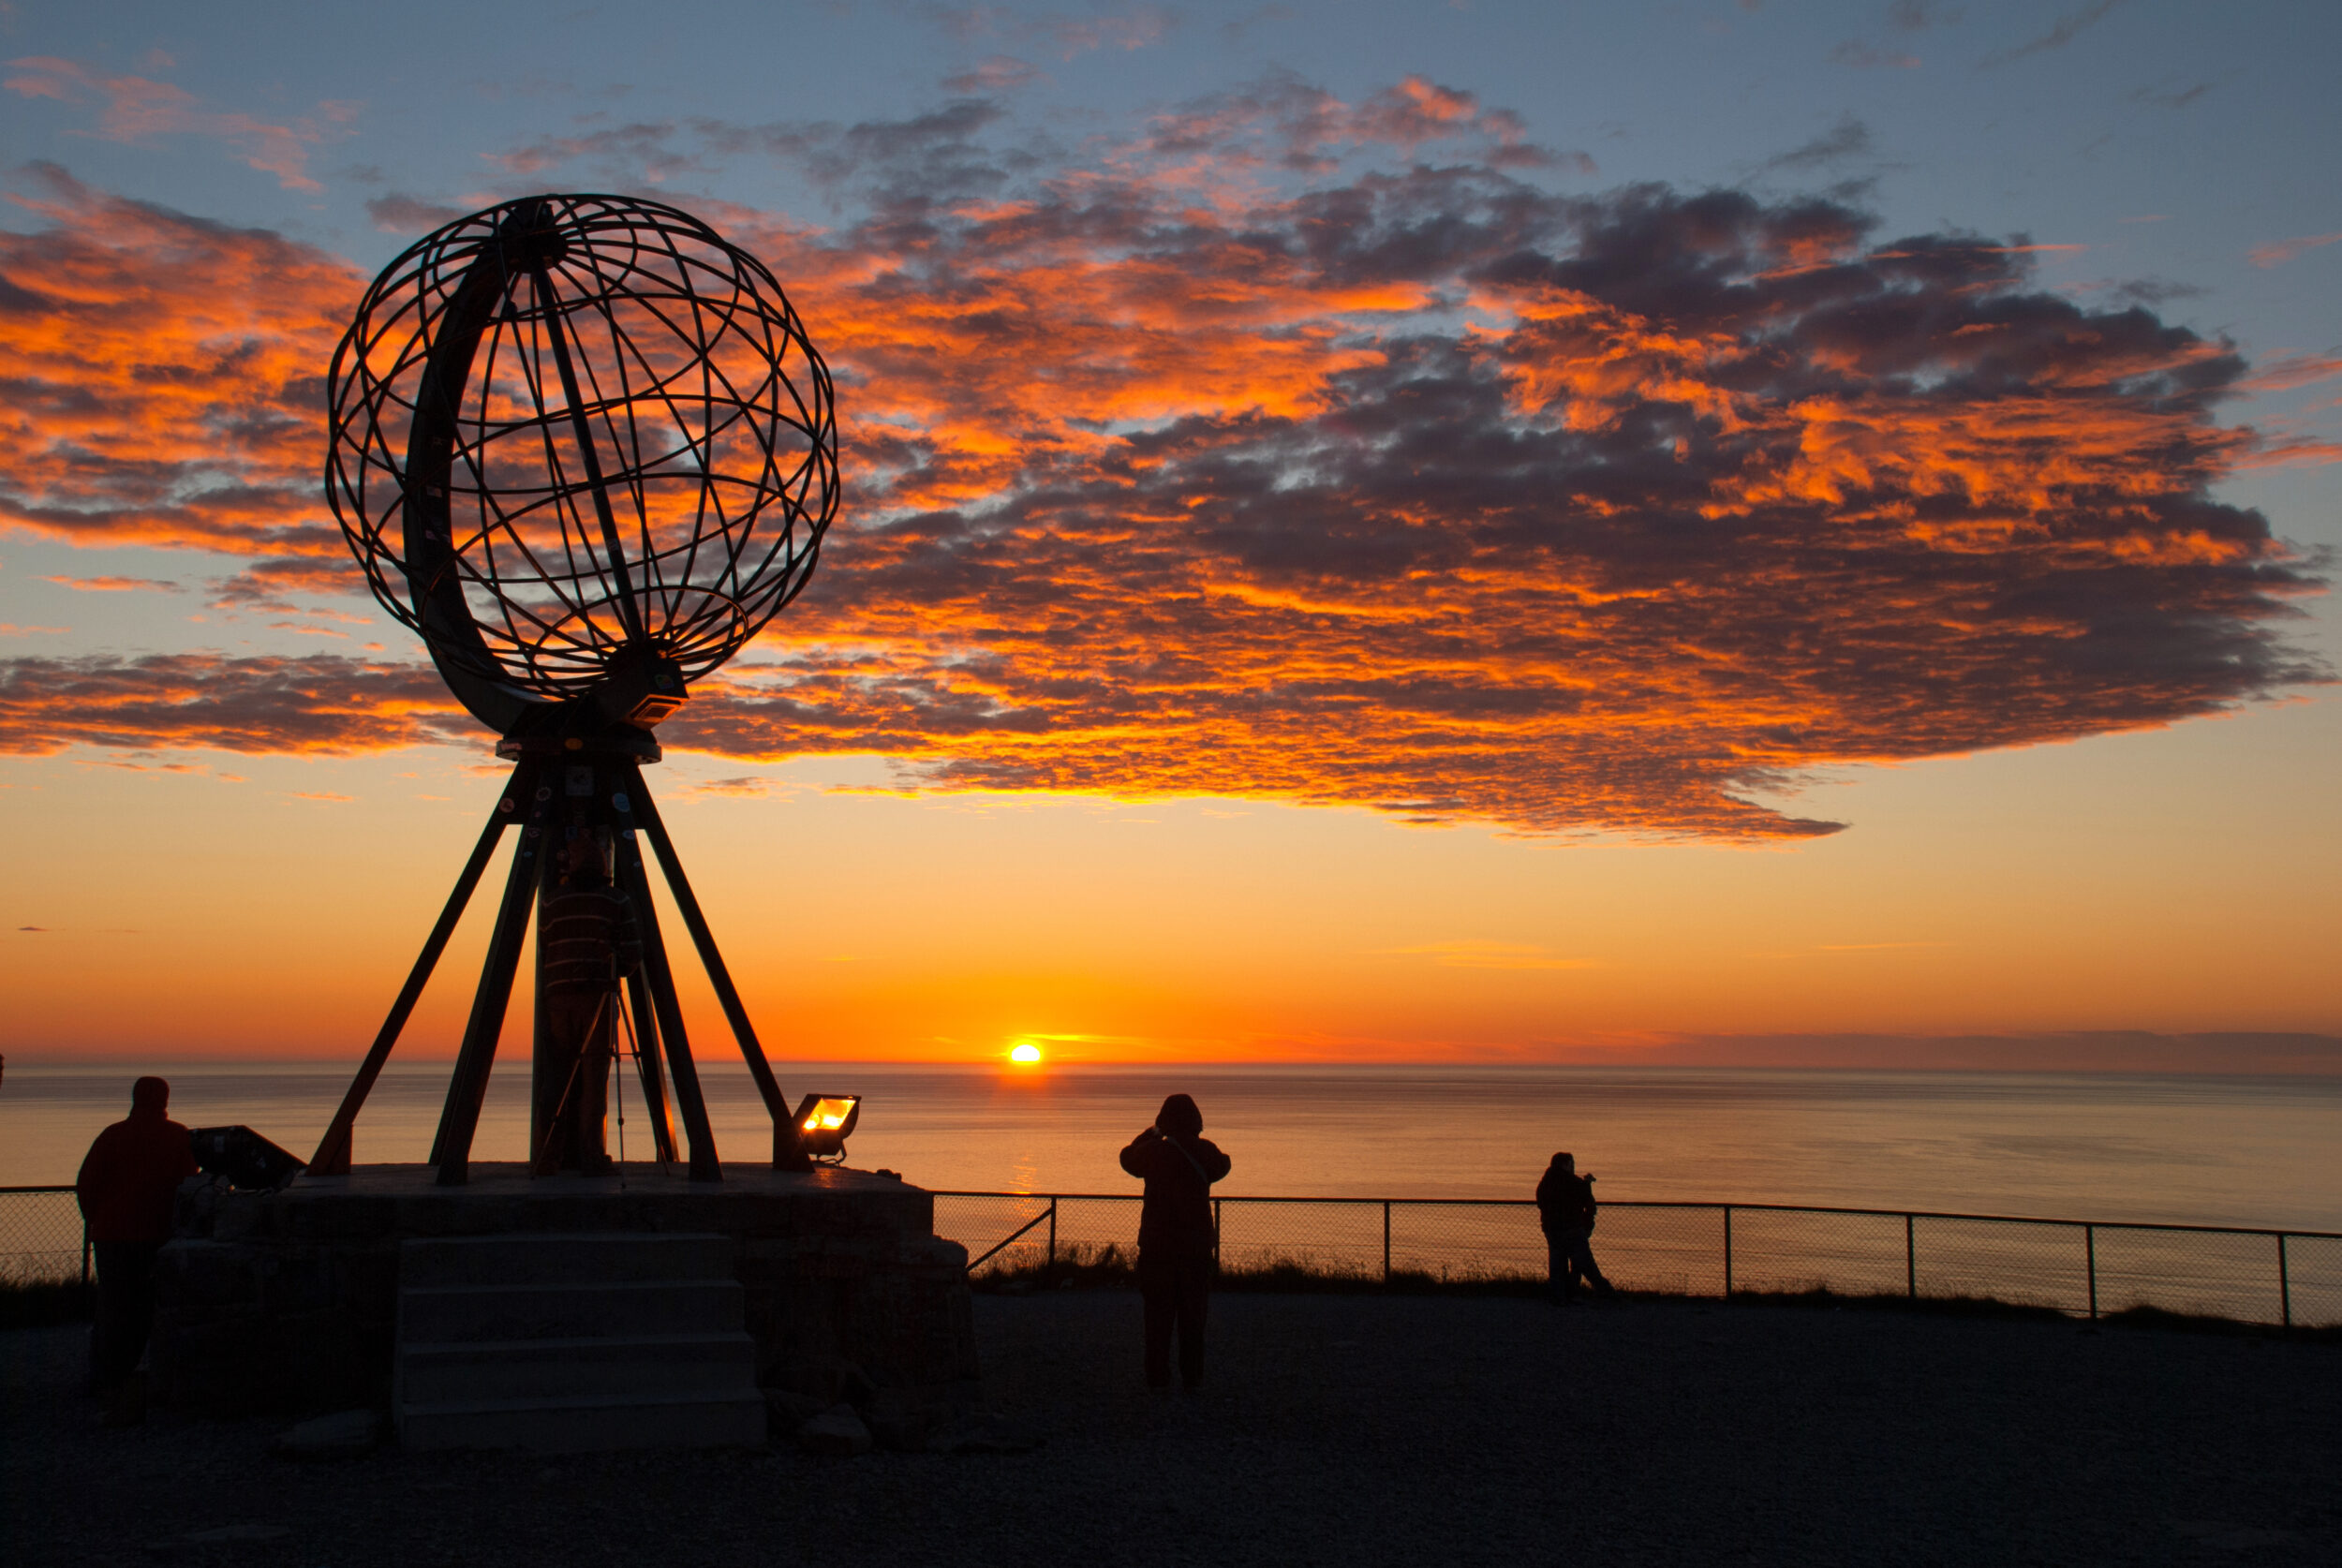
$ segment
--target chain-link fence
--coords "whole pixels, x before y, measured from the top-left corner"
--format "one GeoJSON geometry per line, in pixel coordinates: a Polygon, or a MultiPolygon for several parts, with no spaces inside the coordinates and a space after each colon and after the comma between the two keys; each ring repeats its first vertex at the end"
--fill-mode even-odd
{"type": "MultiPolygon", "coordinates": [[[[1825,1291],[1842,1294],[1987,1298],[2092,1317],[2137,1308],[2298,1326],[2342,1326],[2342,1234],[1762,1205],[1620,1202],[1603,1205],[1593,1246],[1601,1268],[1622,1289],[1656,1294],[1716,1296],[1825,1291]]],[[[1547,1254],[1534,1203],[1512,1200],[1346,1199],[1233,1197],[1215,1199],[1221,1267],[1238,1274],[1289,1268],[1333,1279],[1461,1282],[1543,1280],[1547,1254]]],[[[1139,1195],[937,1192],[936,1233],[968,1247],[972,1273],[1019,1272],[1135,1252],[1139,1195]]]]}
{"type": "Polygon", "coordinates": [[[0,1285],[44,1283],[89,1280],[89,1263],[83,1225],[72,1187],[18,1187],[0,1189],[0,1285]]]}

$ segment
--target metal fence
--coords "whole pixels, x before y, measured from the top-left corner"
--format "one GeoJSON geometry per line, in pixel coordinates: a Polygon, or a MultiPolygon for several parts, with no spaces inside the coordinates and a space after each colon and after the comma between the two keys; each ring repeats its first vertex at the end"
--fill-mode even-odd
{"type": "Polygon", "coordinates": [[[90,1256],[85,1229],[72,1187],[0,1187],[0,1285],[79,1280],[86,1284],[90,1278],[90,1256]]]}
{"type": "MultiPolygon", "coordinates": [[[[1605,1202],[1593,1245],[1604,1273],[1625,1290],[1702,1296],[1817,1290],[1914,1297],[1988,1297],[2092,1317],[2136,1307],[2291,1326],[2342,1326],[2342,1234],[1753,1204],[1605,1202]]],[[[1214,1199],[1222,1266],[1243,1271],[1282,1264],[1373,1281],[1406,1274],[1451,1281],[1543,1279],[1547,1255],[1534,1203],[1519,1200],[1230,1197],[1214,1199]]],[[[974,1271],[1041,1266],[1113,1245],[1127,1254],[1135,1248],[1139,1195],[945,1191],[935,1193],[936,1233],[967,1247],[974,1271]]],[[[89,1280],[90,1253],[72,1188],[0,1187],[0,1283],[89,1280]]]]}
{"type": "MultiPolygon", "coordinates": [[[[1605,1202],[1594,1236],[1594,1253],[1607,1277],[1625,1290],[1703,1296],[1816,1291],[1917,1298],[1986,1297],[2090,1317],[2137,1308],[2292,1326],[2342,1325],[2342,1234],[1891,1210],[1685,1202],[1605,1202]]],[[[1372,1281],[1411,1275],[1450,1281],[1544,1279],[1547,1250],[1532,1201],[1226,1197],[1214,1199],[1222,1268],[1247,1271],[1282,1264],[1372,1281]]],[[[1137,1194],[936,1193],[936,1233],[968,1247],[972,1272],[1033,1268],[1116,1246],[1127,1255],[1136,1245],[1137,1194]]]]}

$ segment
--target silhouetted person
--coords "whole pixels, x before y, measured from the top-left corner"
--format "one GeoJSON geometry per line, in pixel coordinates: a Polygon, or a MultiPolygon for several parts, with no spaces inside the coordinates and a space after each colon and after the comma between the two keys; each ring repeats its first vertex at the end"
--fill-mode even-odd
{"type": "Polygon", "coordinates": [[[77,1176],[76,1194],[93,1245],[97,1279],[97,1312],[91,1338],[91,1382],[99,1393],[122,1390],[137,1368],[152,1327],[156,1256],[171,1233],[175,1195],[182,1179],[199,1173],[188,1128],[166,1117],[170,1086],[161,1077],[142,1076],[134,1081],[130,1117],[105,1128],[92,1144],[77,1176]]]}
{"type": "Polygon", "coordinates": [[[1593,1176],[1577,1175],[1572,1153],[1556,1152],[1536,1189],[1535,1198],[1549,1248],[1549,1291],[1557,1304],[1572,1301],[1580,1280],[1604,1297],[1613,1294],[1613,1288],[1601,1273],[1591,1252],[1590,1240],[1597,1206],[1593,1191],[1593,1176]]]}
{"type": "Polygon", "coordinates": [[[531,1163],[540,1173],[568,1167],[596,1174],[608,1166],[602,1135],[622,979],[640,964],[643,952],[630,899],[612,888],[600,840],[585,832],[567,845],[561,882],[547,893],[541,909],[539,982],[544,1021],[543,1061],[534,1079],[538,1102],[533,1123],[539,1146],[531,1163]]]}
{"type": "Polygon", "coordinates": [[[1207,1302],[1215,1263],[1216,1235],[1208,1194],[1211,1184],[1226,1176],[1232,1165],[1228,1157],[1202,1135],[1203,1121],[1196,1103],[1186,1094],[1172,1094],[1164,1102],[1154,1122],[1120,1152],[1121,1168],[1145,1181],[1137,1271],[1145,1315],[1145,1375],[1149,1388],[1169,1387],[1171,1340],[1177,1329],[1182,1381],[1191,1391],[1201,1385],[1207,1302]]]}

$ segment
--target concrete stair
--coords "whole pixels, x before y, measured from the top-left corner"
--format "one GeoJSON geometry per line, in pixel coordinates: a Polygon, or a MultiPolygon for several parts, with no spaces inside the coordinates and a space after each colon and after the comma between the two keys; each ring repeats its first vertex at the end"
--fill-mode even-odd
{"type": "Polygon", "coordinates": [[[550,1234],[408,1240],[402,1244],[393,1407],[401,1442],[411,1449],[523,1448],[546,1452],[761,1445],[765,1438],[765,1403],[756,1386],[754,1343],[742,1327],[742,1291],[733,1275],[733,1240],[721,1235],[550,1234]]]}

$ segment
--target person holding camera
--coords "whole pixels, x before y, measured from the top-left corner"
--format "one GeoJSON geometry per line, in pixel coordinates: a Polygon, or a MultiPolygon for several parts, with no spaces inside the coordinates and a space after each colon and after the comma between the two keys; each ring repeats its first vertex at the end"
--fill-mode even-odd
{"type": "Polygon", "coordinates": [[[1216,1236],[1208,1189],[1231,1170],[1231,1159],[1202,1135],[1203,1120],[1196,1103],[1185,1093],[1167,1096],[1153,1124],[1139,1133],[1119,1157],[1123,1171],[1145,1181],[1136,1276],[1144,1302],[1144,1358],[1146,1381],[1151,1389],[1169,1388],[1171,1341],[1176,1328],[1183,1383],[1192,1392],[1202,1383],[1205,1312],[1216,1258],[1216,1236]]]}
{"type": "Polygon", "coordinates": [[[1593,1191],[1593,1176],[1577,1175],[1572,1153],[1556,1152],[1534,1192],[1542,1227],[1548,1242],[1549,1290],[1556,1304],[1573,1303],[1580,1279],[1601,1297],[1614,1294],[1613,1287],[1603,1276],[1591,1252],[1590,1240],[1597,1206],[1593,1191]]]}

